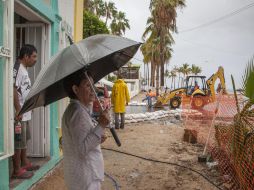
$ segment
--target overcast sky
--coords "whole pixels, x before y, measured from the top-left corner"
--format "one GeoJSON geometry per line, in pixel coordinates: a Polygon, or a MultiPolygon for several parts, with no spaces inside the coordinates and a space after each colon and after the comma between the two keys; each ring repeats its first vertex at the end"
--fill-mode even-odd
{"type": "MultiPolygon", "coordinates": [[[[182,32],[200,25],[209,22],[226,15],[243,7],[254,2],[254,0],[186,0],[186,8],[178,11],[177,24],[179,32],[178,34],[174,35],[175,45],[173,46],[174,52],[169,64],[170,69],[175,65],[182,65],[183,63],[194,64],[202,67],[203,72],[201,73],[208,77],[217,70],[218,66],[223,66],[225,70],[226,82],[229,88],[231,88],[230,74],[234,75],[238,88],[241,82],[241,77],[247,62],[254,54],[254,6],[239,13],[206,27],[202,27],[192,31],[186,32],[182,32]]],[[[149,7],[150,0],[113,0],[119,10],[126,12],[126,16],[130,21],[131,30],[126,31],[125,36],[134,40],[140,41],[145,28],[147,19],[150,16],[149,7]]],[[[134,56],[142,61],[143,55],[139,52],[134,56]]],[[[132,63],[141,63],[134,59],[132,63]]]]}

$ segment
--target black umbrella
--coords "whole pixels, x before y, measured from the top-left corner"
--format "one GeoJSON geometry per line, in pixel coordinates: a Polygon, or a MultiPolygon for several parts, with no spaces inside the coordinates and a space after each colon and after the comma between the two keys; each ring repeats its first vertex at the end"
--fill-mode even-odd
{"type": "Polygon", "coordinates": [[[75,72],[82,69],[86,69],[91,75],[95,82],[96,82],[113,71],[117,70],[129,61],[136,53],[141,43],[122,37],[110,35],[97,35],[87,38],[64,49],[54,56],[50,61],[40,72],[33,85],[19,114],[21,114],[38,107],[47,105],[63,98],[67,96],[63,86],[63,79],[75,72]]]}

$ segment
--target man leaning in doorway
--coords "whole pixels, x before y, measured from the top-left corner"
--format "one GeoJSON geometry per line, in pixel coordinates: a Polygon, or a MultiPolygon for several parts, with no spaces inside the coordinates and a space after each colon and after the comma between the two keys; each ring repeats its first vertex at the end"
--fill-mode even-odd
{"type": "Polygon", "coordinates": [[[37,60],[37,52],[36,48],[32,45],[26,44],[21,48],[19,56],[14,66],[13,74],[14,84],[14,99],[15,117],[15,121],[20,121],[21,125],[21,130],[20,139],[15,139],[14,144],[15,151],[13,158],[13,167],[14,169],[12,177],[15,178],[25,179],[30,178],[34,175],[31,171],[39,169],[39,166],[33,164],[28,160],[26,151],[27,149],[27,142],[31,137],[29,125],[29,120],[31,120],[31,111],[27,112],[22,115],[17,115],[21,109],[30,90],[31,86],[31,82],[28,73],[27,68],[34,66],[37,60]]]}
{"type": "Polygon", "coordinates": [[[123,129],[124,129],[125,115],[125,106],[129,104],[130,98],[128,88],[121,75],[119,74],[118,73],[118,78],[114,84],[112,89],[111,100],[114,107],[115,119],[115,129],[119,129],[119,116],[121,116],[121,121],[120,128],[123,129]]]}

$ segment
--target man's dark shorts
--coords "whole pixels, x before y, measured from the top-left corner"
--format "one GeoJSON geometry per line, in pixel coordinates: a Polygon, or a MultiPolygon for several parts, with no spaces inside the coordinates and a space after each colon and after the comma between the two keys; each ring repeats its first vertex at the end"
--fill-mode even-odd
{"type": "Polygon", "coordinates": [[[31,139],[31,136],[29,122],[27,121],[22,121],[21,124],[22,128],[21,126],[21,139],[20,141],[16,141],[15,139],[14,144],[14,148],[17,149],[26,149],[27,147],[27,141],[31,139]]]}

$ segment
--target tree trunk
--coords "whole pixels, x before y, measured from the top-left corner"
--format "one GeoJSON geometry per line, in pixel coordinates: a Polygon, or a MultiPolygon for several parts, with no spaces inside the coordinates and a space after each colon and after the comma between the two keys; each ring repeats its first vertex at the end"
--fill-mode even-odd
{"type": "Polygon", "coordinates": [[[182,88],[184,85],[184,81],[186,77],[185,78],[185,73],[184,76],[182,80],[182,88]]]}
{"type": "Polygon", "coordinates": [[[149,69],[149,64],[147,64],[147,85],[148,87],[150,83],[150,79],[149,74],[150,74],[149,69]]]}
{"type": "Polygon", "coordinates": [[[109,16],[106,16],[105,26],[106,25],[107,27],[108,17],[109,16]]]}
{"type": "Polygon", "coordinates": [[[88,0],[84,0],[84,10],[88,10],[88,0]]]}
{"type": "Polygon", "coordinates": [[[143,89],[144,91],[146,84],[145,85],[146,82],[146,78],[147,78],[146,75],[146,64],[144,62],[144,74],[143,72],[144,76],[143,74],[144,78],[143,76],[143,81],[145,81],[145,83],[143,85],[142,83],[143,89]]]}
{"type": "Polygon", "coordinates": [[[167,86],[167,80],[166,82],[167,77],[164,77],[164,85],[167,86]]]}
{"type": "Polygon", "coordinates": [[[164,56],[160,55],[161,58],[160,59],[161,64],[160,65],[160,82],[161,84],[159,85],[164,86],[164,64],[163,57],[164,56]]]}
{"type": "Polygon", "coordinates": [[[158,65],[156,67],[156,96],[159,96],[159,69],[160,69],[158,65]]]}
{"type": "Polygon", "coordinates": [[[161,42],[160,40],[160,75],[161,73],[160,78],[160,82],[161,84],[159,85],[164,86],[164,58],[163,54],[164,42],[164,36],[162,30],[160,33],[161,42]]]}
{"type": "Polygon", "coordinates": [[[181,83],[180,74],[179,72],[178,83],[178,89],[180,86],[180,81],[181,83]]]}
{"type": "Polygon", "coordinates": [[[156,64],[153,60],[151,63],[151,86],[153,86],[154,88],[155,84],[155,78],[156,64]]]}
{"type": "Polygon", "coordinates": [[[151,75],[150,82],[150,86],[153,86],[153,82],[154,72],[154,66],[152,60],[151,63],[151,73],[150,71],[151,75]]]}

